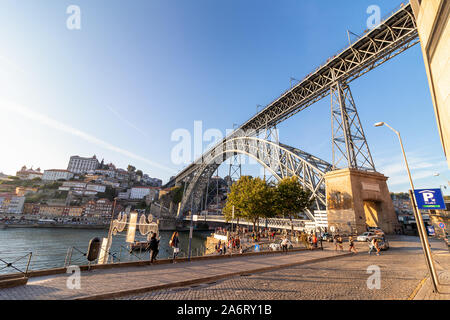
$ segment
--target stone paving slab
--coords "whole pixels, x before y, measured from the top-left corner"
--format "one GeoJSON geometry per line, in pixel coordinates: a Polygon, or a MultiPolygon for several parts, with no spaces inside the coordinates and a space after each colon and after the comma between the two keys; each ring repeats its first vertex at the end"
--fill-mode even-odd
{"type": "Polygon", "coordinates": [[[167,265],[154,265],[116,269],[94,270],[81,272],[81,289],[69,289],[66,284],[70,275],[66,274],[29,279],[28,285],[0,290],[0,300],[52,300],[77,299],[102,295],[104,299],[110,294],[119,292],[161,286],[170,286],[174,284],[189,281],[194,282],[209,281],[213,277],[224,277],[241,273],[251,273],[264,268],[268,269],[317,261],[324,259],[348,255],[346,252],[335,252],[331,250],[318,250],[312,251],[292,252],[288,254],[279,254],[255,256],[235,257],[226,259],[186,262],[167,265]]]}
{"type": "MultiPolygon", "coordinates": [[[[382,252],[380,256],[368,255],[368,247],[366,243],[356,242],[358,254],[344,257],[289,267],[261,273],[255,273],[245,277],[238,276],[187,287],[157,290],[140,294],[134,294],[117,298],[121,300],[214,300],[218,301],[237,300],[384,300],[408,300],[417,293],[418,286],[428,273],[419,237],[393,236],[389,238],[391,249],[382,252]],[[368,267],[379,266],[381,283],[379,288],[368,288],[367,281],[369,276],[368,267]]],[[[445,269],[449,270],[450,264],[448,252],[442,241],[432,240],[433,253],[441,272],[445,269]]]]}
{"type": "Polygon", "coordinates": [[[443,250],[432,255],[434,258],[440,285],[439,292],[437,293],[433,291],[433,286],[430,277],[428,276],[422,281],[418,288],[417,292],[413,298],[415,300],[450,300],[450,252],[443,250]]]}

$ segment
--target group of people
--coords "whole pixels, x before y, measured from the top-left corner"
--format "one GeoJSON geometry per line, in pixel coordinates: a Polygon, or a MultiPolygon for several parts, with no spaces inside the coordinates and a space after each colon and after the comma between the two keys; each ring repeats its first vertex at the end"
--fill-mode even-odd
{"type": "MultiPolygon", "coordinates": [[[[156,260],[158,260],[156,258],[159,252],[159,248],[160,238],[156,236],[158,235],[155,233],[153,233],[150,239],[149,247],[150,253],[150,261],[151,263],[156,260]]],[[[169,242],[169,246],[173,248],[173,257],[174,263],[177,256],[180,250],[179,247],[179,236],[178,232],[175,231],[172,235],[169,242]]]]}
{"type": "MultiPolygon", "coordinates": [[[[379,246],[379,239],[375,238],[372,238],[372,240],[368,242],[369,248],[369,256],[372,252],[376,252],[376,255],[380,255],[381,250],[379,246]]],[[[341,235],[338,234],[334,235],[333,240],[335,247],[335,251],[337,251],[339,246],[340,251],[343,251],[343,239],[341,235]]],[[[348,250],[349,252],[358,253],[357,248],[356,250],[354,238],[351,235],[348,239],[349,248],[348,250]]]]}
{"type": "Polygon", "coordinates": [[[236,236],[231,236],[227,243],[224,241],[219,240],[217,244],[215,246],[215,251],[220,254],[226,254],[228,248],[229,249],[233,251],[242,249],[241,248],[241,242],[240,238],[237,234],[236,236]]]}
{"type": "MultiPolygon", "coordinates": [[[[322,236],[315,233],[308,234],[304,232],[295,232],[294,236],[297,242],[301,242],[309,249],[318,248],[318,243],[320,242],[322,248],[322,236]]],[[[226,254],[227,248],[233,250],[237,250],[241,249],[241,240],[238,234],[229,239],[228,243],[219,241],[215,247],[216,252],[220,254],[226,254]]],[[[160,240],[155,232],[151,237],[149,246],[150,252],[150,262],[155,261],[159,251],[159,244],[160,240]]],[[[173,250],[173,256],[174,264],[176,258],[180,251],[179,245],[180,243],[178,232],[175,231],[170,238],[169,245],[173,250]]],[[[380,256],[380,249],[377,238],[373,238],[369,243],[369,255],[373,252],[380,256]]],[[[339,234],[335,234],[333,238],[333,242],[335,246],[335,251],[339,249],[343,252],[343,237],[339,234]]],[[[358,252],[355,246],[354,238],[351,235],[348,239],[349,248],[348,251],[356,254],[358,252]]],[[[287,235],[282,238],[281,245],[282,251],[287,253],[289,241],[287,235]]],[[[259,242],[261,236],[261,232],[256,233],[252,232],[251,237],[255,242],[259,242]]],[[[271,232],[270,230],[265,230],[266,232],[265,236],[269,238],[275,239],[275,232],[271,232]]]]}

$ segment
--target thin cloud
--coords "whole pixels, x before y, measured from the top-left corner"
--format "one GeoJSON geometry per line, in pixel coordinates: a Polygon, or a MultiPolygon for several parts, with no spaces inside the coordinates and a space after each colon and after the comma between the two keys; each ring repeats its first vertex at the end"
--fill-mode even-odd
{"type": "Polygon", "coordinates": [[[33,120],[41,124],[56,130],[67,133],[80,138],[88,142],[123,155],[130,158],[144,162],[151,166],[158,168],[171,173],[176,171],[173,169],[147,159],[134,153],[111,144],[87,133],[72,127],[59,121],[20,105],[8,102],[0,102],[0,108],[6,109],[6,111],[16,113],[33,120]]]}
{"type": "Polygon", "coordinates": [[[7,58],[1,55],[0,56],[0,62],[1,62],[8,67],[14,69],[14,70],[23,74],[27,73],[25,71],[15,63],[7,58]]]}
{"type": "Polygon", "coordinates": [[[142,130],[126,119],[115,110],[108,106],[106,108],[117,117],[117,118],[125,123],[143,135],[147,137],[150,137],[142,130]]]}

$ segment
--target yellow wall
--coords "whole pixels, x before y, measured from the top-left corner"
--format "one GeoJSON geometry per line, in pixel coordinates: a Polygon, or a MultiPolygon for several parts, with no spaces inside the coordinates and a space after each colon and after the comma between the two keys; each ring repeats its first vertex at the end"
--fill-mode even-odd
{"type": "Polygon", "coordinates": [[[450,9],[450,1],[446,0],[422,0],[419,5],[419,0],[411,0],[411,4],[415,15],[427,74],[436,117],[439,132],[441,140],[448,163],[450,168],[450,58],[450,21],[449,17],[450,9]]]}

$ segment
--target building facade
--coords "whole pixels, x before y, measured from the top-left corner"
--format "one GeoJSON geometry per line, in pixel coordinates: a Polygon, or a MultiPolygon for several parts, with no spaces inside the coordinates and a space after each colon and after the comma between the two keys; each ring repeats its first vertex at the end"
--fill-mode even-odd
{"type": "Polygon", "coordinates": [[[25,195],[38,192],[38,188],[26,187],[16,187],[16,195],[19,196],[25,196],[25,195]]]}
{"type": "Polygon", "coordinates": [[[130,191],[130,199],[133,200],[142,200],[148,196],[152,197],[154,201],[155,200],[156,200],[158,196],[159,188],[153,187],[132,187],[130,191]]]}
{"type": "Polygon", "coordinates": [[[91,158],[86,158],[78,156],[74,156],[70,157],[69,163],[67,169],[69,171],[78,174],[83,174],[91,171],[95,171],[99,166],[100,164],[98,160],[95,155],[91,158]]]}
{"type": "Polygon", "coordinates": [[[113,202],[112,202],[107,199],[100,199],[96,201],[92,200],[88,202],[85,206],[84,214],[88,217],[111,217],[113,209],[113,202]]]}
{"type": "Polygon", "coordinates": [[[65,208],[65,206],[47,205],[40,205],[39,211],[39,215],[42,216],[49,217],[62,216],[64,212],[65,208]]]}
{"type": "Polygon", "coordinates": [[[43,176],[42,175],[42,180],[49,181],[66,180],[68,180],[72,178],[73,177],[73,173],[67,170],[57,169],[51,169],[49,170],[45,170],[43,176]]]}
{"type": "Polygon", "coordinates": [[[43,174],[39,168],[35,170],[31,169],[33,168],[27,169],[26,165],[25,167],[24,165],[19,172],[18,170],[16,173],[16,176],[24,180],[31,180],[35,178],[42,178],[43,174]]]}
{"type": "Polygon", "coordinates": [[[434,108],[438,129],[443,147],[450,168],[450,61],[449,57],[450,47],[450,1],[446,0],[411,0],[411,4],[416,18],[418,31],[421,43],[422,51],[434,108]]]}
{"type": "Polygon", "coordinates": [[[0,213],[18,214],[22,214],[25,202],[25,197],[21,196],[18,196],[14,194],[0,194],[0,213]]]}

